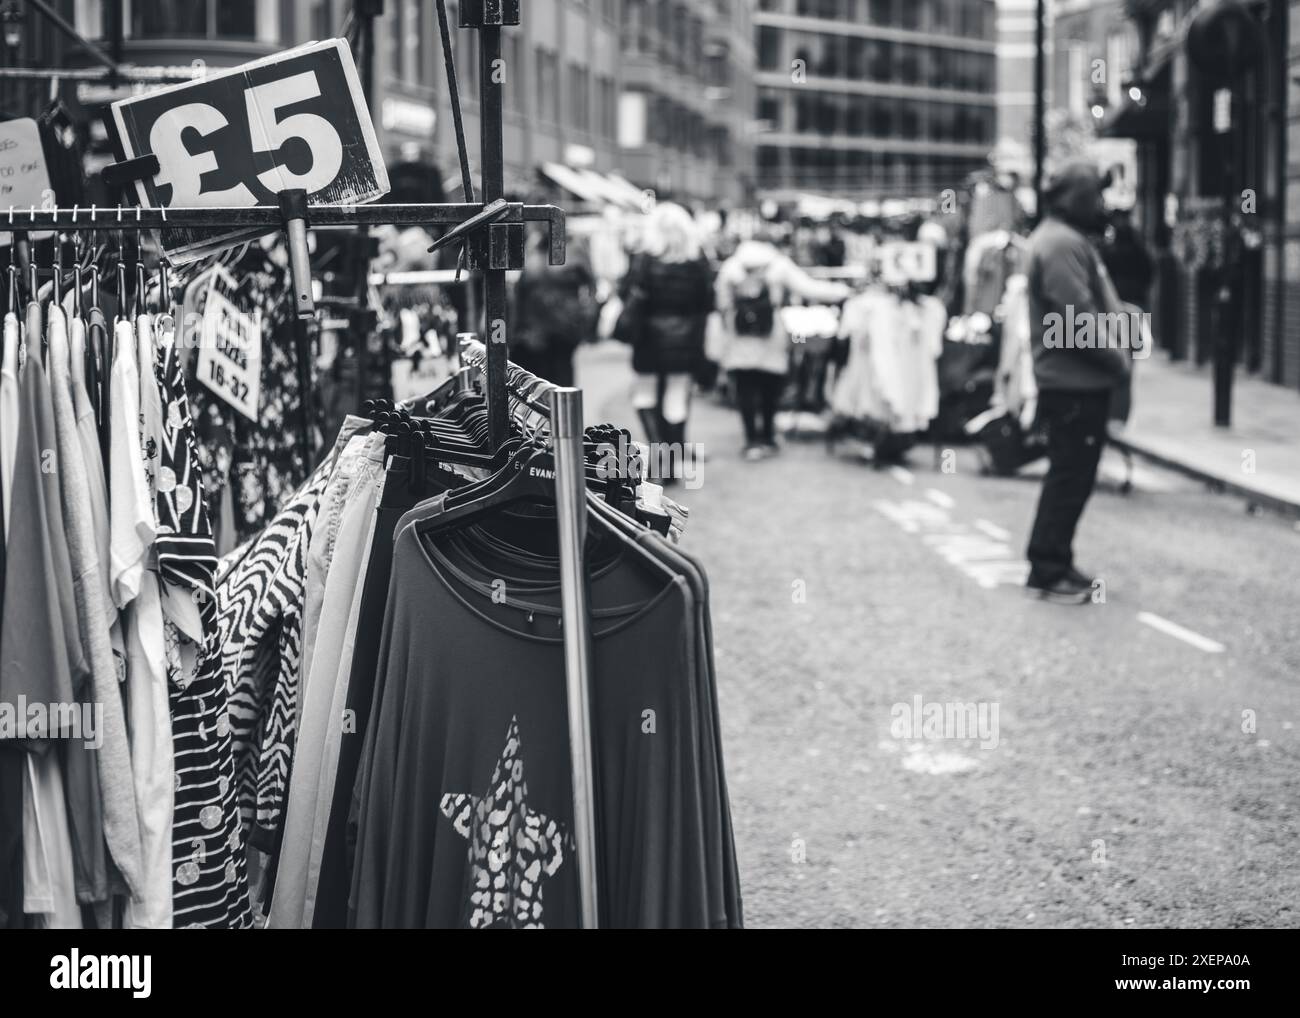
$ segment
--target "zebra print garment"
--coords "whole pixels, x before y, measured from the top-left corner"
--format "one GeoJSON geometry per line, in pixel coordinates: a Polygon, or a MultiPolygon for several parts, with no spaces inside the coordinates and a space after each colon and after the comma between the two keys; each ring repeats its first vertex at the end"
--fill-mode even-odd
{"type": "Polygon", "coordinates": [[[215,621],[214,576],[218,561],[205,497],[194,423],[187,394],[181,352],[175,348],[174,325],[170,316],[160,316],[157,379],[164,403],[156,503],[159,527],[155,545],[159,574],[170,586],[188,591],[197,606],[205,640],[213,634],[215,621]]]}
{"type": "Polygon", "coordinates": [[[201,644],[196,646],[183,636],[169,617],[164,627],[175,776],[173,823],[173,925],[178,928],[248,928],[252,922],[244,853],[236,797],[227,695],[220,683],[199,679],[183,665],[182,644],[193,649],[201,662],[214,646],[216,609],[213,586],[217,559],[199,464],[195,430],[185,386],[181,352],[176,349],[171,316],[159,316],[156,379],[163,405],[157,452],[155,507],[159,524],[155,546],[159,575],[171,589],[188,594],[199,613],[201,644]]]}
{"type": "Polygon", "coordinates": [[[257,537],[224,558],[216,587],[216,637],[213,651],[205,657],[203,674],[221,681],[228,693],[237,798],[243,826],[251,843],[266,850],[273,846],[282,820],[295,732],[300,671],[303,606],[307,553],[319,505],[338,454],[350,436],[370,422],[351,416],[344,423],[333,450],[302,487],[257,537]]]}

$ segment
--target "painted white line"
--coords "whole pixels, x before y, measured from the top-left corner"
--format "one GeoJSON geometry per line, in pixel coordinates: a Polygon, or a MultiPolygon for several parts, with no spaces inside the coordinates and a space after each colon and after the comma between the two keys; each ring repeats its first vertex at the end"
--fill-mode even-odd
{"type": "Polygon", "coordinates": [[[950,509],[955,506],[955,500],[943,492],[932,488],[926,489],[926,497],[933,503],[943,508],[950,509]]]}
{"type": "Polygon", "coordinates": [[[905,485],[909,486],[914,483],[914,478],[910,471],[900,466],[892,466],[889,471],[892,477],[897,481],[905,485]]]}
{"type": "Polygon", "coordinates": [[[1150,612],[1138,612],[1136,618],[1141,622],[1157,630],[1181,640],[1207,653],[1222,653],[1225,649],[1224,645],[1194,632],[1150,612]]]}
{"type": "Polygon", "coordinates": [[[1010,532],[984,519],[979,519],[974,524],[975,528],[979,530],[986,535],[997,540],[1008,541],[1013,537],[1010,532]]]}

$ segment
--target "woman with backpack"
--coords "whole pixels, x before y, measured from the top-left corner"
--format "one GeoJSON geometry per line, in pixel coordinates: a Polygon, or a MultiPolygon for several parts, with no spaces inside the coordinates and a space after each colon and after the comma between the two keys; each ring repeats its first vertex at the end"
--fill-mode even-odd
{"type": "Polygon", "coordinates": [[[852,290],[842,283],[816,280],[797,266],[789,257],[765,240],[744,241],[719,270],[716,289],[718,307],[729,337],[722,367],[730,373],[743,424],[745,440],[744,455],[748,461],[761,460],[779,451],[775,436],[775,416],[789,367],[789,340],[778,310],[793,297],[830,305],[847,299],[852,290]]]}
{"type": "Polygon", "coordinates": [[[615,336],[633,346],[633,368],[637,376],[632,399],[651,447],[651,464],[660,482],[671,483],[680,472],[680,457],[685,454],[686,429],[694,376],[704,359],[705,325],[714,305],[713,271],[702,250],[699,231],[690,213],[680,205],[666,202],[657,204],[647,217],[639,251],[634,255],[619,291],[625,305],[615,336]]]}

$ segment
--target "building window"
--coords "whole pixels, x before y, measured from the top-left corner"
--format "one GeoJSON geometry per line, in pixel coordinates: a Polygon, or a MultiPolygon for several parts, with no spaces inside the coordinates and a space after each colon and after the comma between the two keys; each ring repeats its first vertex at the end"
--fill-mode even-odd
{"type": "Polygon", "coordinates": [[[619,99],[617,126],[619,146],[624,149],[635,149],[643,147],[647,142],[648,116],[648,96],[644,92],[628,90],[622,93],[619,99]]]}
{"type": "Polygon", "coordinates": [[[505,33],[507,59],[505,96],[511,108],[519,114],[527,114],[527,97],[525,55],[525,45],[522,37],[518,34],[505,33]]]}
{"type": "Polygon", "coordinates": [[[568,107],[572,115],[572,126],[583,132],[590,131],[590,101],[589,74],[586,68],[576,63],[570,63],[569,68],[569,100],[568,107]]]}
{"type": "Polygon", "coordinates": [[[425,84],[425,63],[427,28],[426,24],[423,0],[404,0],[402,9],[403,25],[403,48],[402,79],[409,84],[420,85],[425,84]]]}
{"type": "Polygon", "coordinates": [[[537,113],[543,119],[554,123],[560,120],[560,89],[558,56],[539,46],[536,51],[537,83],[537,113]]]}
{"type": "MultiPolygon", "coordinates": [[[[279,39],[279,5],[272,0],[123,0],[123,23],[130,37],[139,39],[166,38],[240,39],[275,42],[279,39]]],[[[103,27],[102,15],[99,28],[103,27]]]]}
{"type": "Polygon", "coordinates": [[[74,21],[77,32],[88,39],[98,39],[104,37],[103,7],[102,0],[77,0],[74,13],[74,21]]]}
{"type": "Polygon", "coordinates": [[[758,39],[759,48],[758,59],[759,70],[770,71],[784,70],[781,66],[781,33],[777,28],[760,25],[758,39]]]}
{"type": "Polygon", "coordinates": [[[765,122],[771,131],[782,131],[784,127],[782,111],[784,106],[781,93],[776,89],[765,88],[760,91],[758,101],[758,119],[765,122]]]}
{"type": "Polygon", "coordinates": [[[616,134],[617,103],[614,80],[609,76],[597,76],[598,116],[598,131],[604,138],[612,140],[616,134]]]}
{"type": "Polygon", "coordinates": [[[334,35],[334,27],[332,19],[331,0],[313,0],[309,8],[308,19],[312,38],[317,41],[327,39],[334,35]]]}

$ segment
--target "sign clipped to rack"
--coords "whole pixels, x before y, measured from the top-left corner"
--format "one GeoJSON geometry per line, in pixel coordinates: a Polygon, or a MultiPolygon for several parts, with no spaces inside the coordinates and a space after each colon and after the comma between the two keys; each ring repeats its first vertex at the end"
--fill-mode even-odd
{"type": "MultiPolygon", "coordinates": [[[[311,204],[354,204],[372,201],[389,192],[389,179],[347,41],[335,39],[300,47],[223,72],[113,103],[112,116],[126,160],[154,155],[160,172],[135,184],[143,208],[276,206],[279,191],[305,189],[311,204]]],[[[162,243],[173,263],[185,263],[255,237],[259,230],[228,232],[214,238],[211,231],[163,230],[162,243]]]]}
{"type": "MultiPolygon", "coordinates": [[[[25,210],[34,207],[38,209],[45,207],[53,198],[49,174],[37,123],[32,118],[22,118],[0,123],[0,208],[7,206],[25,210]]],[[[9,245],[12,233],[2,233],[0,237],[0,245],[9,245]]],[[[42,239],[49,236],[48,232],[34,233],[32,239],[42,239]]]]}
{"type": "Polygon", "coordinates": [[[215,266],[206,295],[201,325],[200,346],[196,371],[198,381],[245,418],[257,421],[260,393],[262,332],[260,308],[250,314],[241,310],[235,299],[238,283],[225,268],[215,266]]]}

